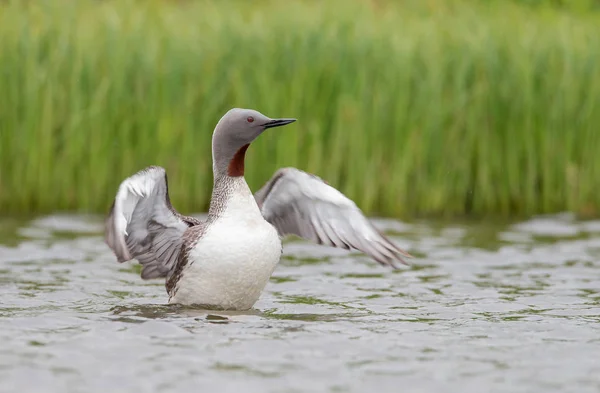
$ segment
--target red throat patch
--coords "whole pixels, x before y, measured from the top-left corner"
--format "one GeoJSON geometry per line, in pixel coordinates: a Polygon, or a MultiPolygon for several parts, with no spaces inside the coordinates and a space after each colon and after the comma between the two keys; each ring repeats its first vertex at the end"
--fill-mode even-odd
{"type": "Polygon", "coordinates": [[[232,177],[238,177],[244,175],[244,166],[246,150],[247,150],[250,144],[246,144],[239,149],[234,155],[228,166],[228,175],[232,177]]]}

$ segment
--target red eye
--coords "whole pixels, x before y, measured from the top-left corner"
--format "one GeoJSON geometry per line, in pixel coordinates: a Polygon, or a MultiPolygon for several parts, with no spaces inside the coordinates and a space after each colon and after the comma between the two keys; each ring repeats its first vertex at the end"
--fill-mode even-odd
{"type": "Polygon", "coordinates": [[[255,120],[254,119],[252,116],[249,116],[248,118],[247,116],[247,120],[250,124],[251,123],[255,120]]]}

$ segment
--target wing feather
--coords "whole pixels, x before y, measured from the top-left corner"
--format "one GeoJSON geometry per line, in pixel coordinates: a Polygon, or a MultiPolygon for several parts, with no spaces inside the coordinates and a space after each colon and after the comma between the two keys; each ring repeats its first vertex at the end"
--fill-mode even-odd
{"type": "Polygon", "coordinates": [[[281,236],[295,235],[318,244],[347,249],[356,249],[368,255],[380,264],[397,268],[396,262],[407,264],[402,257],[411,257],[408,253],[393,243],[368,220],[354,202],[316,176],[294,168],[284,168],[277,171],[274,175],[254,196],[265,219],[277,228],[281,236]]]}
{"type": "Polygon", "coordinates": [[[156,166],[150,166],[125,179],[120,185],[117,193],[105,222],[105,241],[117,257],[118,262],[123,262],[135,259],[143,266],[141,277],[147,279],[166,277],[172,270],[177,262],[182,245],[182,236],[189,227],[202,224],[198,219],[181,215],[172,207],[169,197],[167,176],[164,168],[156,166]]]}

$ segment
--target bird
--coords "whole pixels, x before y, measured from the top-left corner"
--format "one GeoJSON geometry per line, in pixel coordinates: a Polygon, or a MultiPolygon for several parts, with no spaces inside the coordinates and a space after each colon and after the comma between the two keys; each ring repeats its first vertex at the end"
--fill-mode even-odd
{"type": "Polygon", "coordinates": [[[399,264],[409,265],[402,257],[412,257],[377,229],[354,202],[318,176],[293,167],[280,167],[258,191],[252,193],[244,177],[246,151],[252,142],[265,131],[296,122],[294,118],[271,118],[254,109],[232,108],[223,115],[217,123],[212,133],[212,154],[213,188],[206,220],[180,214],[171,204],[166,170],[162,166],[151,165],[123,180],[120,184],[104,223],[104,240],[120,263],[136,260],[142,266],[141,279],[164,279],[169,304],[215,310],[249,310],[255,305],[279,262],[283,252],[283,237],[295,236],[320,245],[362,252],[384,266],[399,270],[399,264]]]}

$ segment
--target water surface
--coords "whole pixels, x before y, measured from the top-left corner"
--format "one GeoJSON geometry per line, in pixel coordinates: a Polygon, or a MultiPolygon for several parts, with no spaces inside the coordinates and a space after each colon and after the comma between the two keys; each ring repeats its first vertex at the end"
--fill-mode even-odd
{"type": "Polygon", "coordinates": [[[380,219],[376,224],[417,258],[409,268],[393,272],[360,255],[294,240],[285,244],[284,257],[254,310],[243,313],[212,312],[165,305],[167,298],[162,281],[141,281],[136,264],[118,264],[102,240],[100,217],[57,215],[31,219],[1,219],[0,226],[0,392],[170,392],[175,391],[262,392],[600,392],[600,221],[577,222],[569,215],[542,217],[519,223],[438,224],[429,222],[403,223],[380,219]]]}

